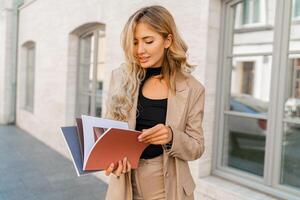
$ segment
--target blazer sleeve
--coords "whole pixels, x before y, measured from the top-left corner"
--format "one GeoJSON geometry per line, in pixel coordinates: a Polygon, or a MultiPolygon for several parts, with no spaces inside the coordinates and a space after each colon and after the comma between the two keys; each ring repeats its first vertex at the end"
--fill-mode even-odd
{"type": "Polygon", "coordinates": [[[110,117],[109,114],[109,106],[108,106],[111,99],[112,92],[115,87],[116,75],[117,77],[116,72],[117,74],[119,70],[118,68],[113,70],[112,70],[109,83],[107,95],[105,106],[106,106],[105,118],[109,118],[110,117]]]}
{"type": "Polygon", "coordinates": [[[112,116],[109,116],[109,112],[108,112],[110,108],[109,106],[109,102],[110,102],[113,96],[112,96],[114,91],[115,91],[117,87],[120,87],[120,84],[119,84],[122,80],[122,70],[121,66],[117,68],[112,70],[111,72],[109,84],[106,97],[106,101],[105,105],[106,107],[105,118],[109,118],[112,116]]]}
{"type": "Polygon", "coordinates": [[[164,147],[165,152],[170,156],[179,158],[183,160],[190,161],[200,158],[203,153],[205,148],[204,145],[204,140],[202,124],[204,111],[205,91],[204,87],[200,91],[193,93],[194,97],[189,109],[187,117],[186,127],[184,131],[179,130],[171,126],[170,127],[173,133],[173,139],[172,143],[171,148],[164,147]]]}

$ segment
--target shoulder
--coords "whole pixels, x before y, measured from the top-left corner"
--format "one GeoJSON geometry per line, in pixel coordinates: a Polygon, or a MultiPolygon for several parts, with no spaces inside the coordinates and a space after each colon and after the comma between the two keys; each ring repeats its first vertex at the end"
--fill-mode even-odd
{"type": "MultiPolygon", "coordinates": [[[[110,74],[109,89],[111,91],[115,90],[117,88],[121,87],[122,84],[125,76],[126,76],[125,73],[126,72],[125,69],[125,65],[123,64],[122,63],[119,67],[112,69],[110,74]]],[[[108,75],[109,77],[109,74],[108,75]]]]}
{"type": "Polygon", "coordinates": [[[126,64],[124,63],[123,62],[120,66],[112,70],[111,75],[114,76],[122,76],[125,72],[126,68],[126,64]]]}
{"type": "Polygon", "coordinates": [[[116,68],[112,69],[110,79],[112,84],[118,85],[122,84],[128,75],[128,72],[126,64],[122,64],[120,65],[116,68]]]}
{"type": "Polygon", "coordinates": [[[191,91],[191,92],[195,94],[199,93],[201,94],[205,92],[205,86],[191,74],[186,72],[183,72],[185,79],[186,82],[188,87],[191,91]]]}

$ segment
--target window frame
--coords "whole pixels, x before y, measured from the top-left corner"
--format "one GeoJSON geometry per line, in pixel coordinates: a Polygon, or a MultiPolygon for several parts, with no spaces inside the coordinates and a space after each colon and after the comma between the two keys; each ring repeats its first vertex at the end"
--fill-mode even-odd
{"type": "Polygon", "coordinates": [[[228,70],[228,66],[231,66],[232,60],[233,35],[236,31],[233,6],[243,0],[224,0],[222,3],[222,17],[219,47],[220,45],[219,63],[220,69],[217,74],[217,81],[216,96],[222,97],[216,99],[216,126],[214,131],[216,135],[214,138],[213,163],[213,167],[212,174],[260,191],[266,193],[282,198],[291,199],[300,196],[300,191],[280,184],[281,156],[281,150],[282,136],[281,132],[282,128],[283,109],[278,109],[278,105],[284,105],[284,100],[280,96],[284,90],[284,76],[280,66],[284,66],[287,62],[287,57],[284,52],[288,52],[289,32],[291,9],[291,0],[286,1],[276,0],[275,24],[273,44],[273,50],[270,54],[266,53],[266,56],[272,56],[272,65],[269,112],[267,117],[268,121],[268,126],[266,142],[265,155],[264,176],[261,178],[246,172],[242,172],[238,170],[222,165],[223,151],[225,111],[225,106],[224,102],[228,102],[228,95],[225,91],[229,91],[230,84],[229,83],[231,70],[228,70]]]}
{"type": "MultiPolygon", "coordinates": [[[[105,64],[105,61],[101,62],[98,62],[99,38],[100,37],[101,37],[105,39],[105,26],[103,25],[99,25],[101,26],[91,27],[87,29],[81,34],[79,35],[78,46],[78,67],[76,93],[76,105],[75,114],[77,116],[79,116],[83,113],[80,113],[80,95],[88,95],[90,99],[89,101],[90,107],[89,112],[88,114],[92,116],[96,116],[96,101],[97,96],[96,92],[97,84],[97,76],[98,64],[105,64]],[[81,65],[80,61],[81,53],[81,40],[90,35],[95,38],[94,39],[93,49],[94,49],[93,55],[92,62],[90,62],[90,66],[92,64],[93,70],[92,89],[91,87],[92,92],[90,95],[89,92],[85,93],[85,92],[80,90],[80,69],[81,65]],[[101,30],[104,34],[98,35],[101,30]]],[[[102,92],[102,104],[103,104],[103,90],[102,92]]],[[[102,106],[101,104],[102,111],[103,109],[103,105],[102,106]]]]}
{"type": "Polygon", "coordinates": [[[23,99],[24,104],[23,109],[28,111],[32,113],[34,112],[34,108],[35,88],[35,83],[36,57],[36,46],[35,42],[29,41],[30,42],[26,42],[23,46],[25,49],[25,68],[24,73],[25,71],[24,87],[25,91],[24,100],[23,99]],[[27,91],[29,90],[28,85],[28,79],[29,67],[33,68],[32,69],[32,79],[33,77],[31,89],[32,89],[32,102],[29,103],[28,100],[29,96],[28,98],[29,93],[27,91]],[[32,65],[33,66],[29,66],[30,59],[32,59],[32,65]],[[30,51],[33,51],[32,56],[32,58],[30,56],[30,51]]]}

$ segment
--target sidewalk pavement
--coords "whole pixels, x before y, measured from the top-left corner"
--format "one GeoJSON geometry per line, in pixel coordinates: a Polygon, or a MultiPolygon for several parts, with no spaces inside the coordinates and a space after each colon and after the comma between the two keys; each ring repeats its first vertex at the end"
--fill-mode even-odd
{"type": "Polygon", "coordinates": [[[103,200],[107,189],[107,184],[91,175],[81,177],[77,177],[75,170],[71,161],[67,159],[49,147],[22,130],[14,126],[6,126],[0,125],[0,200],[103,200]]]}

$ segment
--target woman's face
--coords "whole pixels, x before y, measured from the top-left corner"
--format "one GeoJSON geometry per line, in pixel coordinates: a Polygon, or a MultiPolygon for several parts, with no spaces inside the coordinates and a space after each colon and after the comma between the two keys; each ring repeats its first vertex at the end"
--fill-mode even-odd
{"type": "Polygon", "coordinates": [[[170,35],[165,39],[158,33],[146,23],[138,23],[135,29],[134,38],[134,53],[141,66],[144,68],[155,67],[160,67],[162,64],[164,56],[164,49],[169,47],[171,43],[171,37],[170,35]]]}

